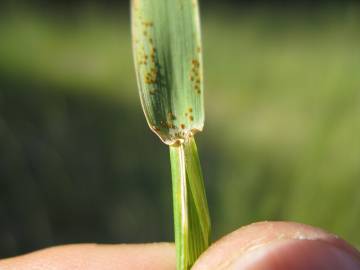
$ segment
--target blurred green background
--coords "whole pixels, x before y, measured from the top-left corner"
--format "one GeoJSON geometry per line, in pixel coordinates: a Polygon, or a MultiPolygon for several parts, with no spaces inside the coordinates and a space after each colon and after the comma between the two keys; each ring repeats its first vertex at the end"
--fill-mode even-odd
{"type": "MultiPolygon", "coordinates": [[[[59,7],[38,1],[37,5],[10,4],[0,12],[0,258],[11,256],[58,244],[85,242],[115,243],[132,242],[173,241],[170,167],[167,148],[148,128],[141,109],[133,68],[127,5],[63,4],[59,7]]],[[[217,5],[203,0],[202,21],[204,45],[206,96],[206,124],[204,132],[197,137],[204,172],[215,239],[243,225],[260,220],[292,220],[322,227],[341,236],[360,248],[360,6],[347,2],[316,5],[265,5],[233,4],[229,0],[217,5]]]]}

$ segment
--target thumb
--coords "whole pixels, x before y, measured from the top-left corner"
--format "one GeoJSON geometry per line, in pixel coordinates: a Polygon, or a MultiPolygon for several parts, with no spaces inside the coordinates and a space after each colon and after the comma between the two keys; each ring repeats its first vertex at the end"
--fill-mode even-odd
{"type": "Polygon", "coordinates": [[[244,227],[230,234],[211,246],[198,260],[192,269],[195,270],[210,270],[214,269],[221,270],[229,269],[234,270],[290,270],[340,270],[360,270],[360,253],[354,248],[336,236],[325,232],[322,230],[306,225],[288,222],[261,222],[244,227]]]}

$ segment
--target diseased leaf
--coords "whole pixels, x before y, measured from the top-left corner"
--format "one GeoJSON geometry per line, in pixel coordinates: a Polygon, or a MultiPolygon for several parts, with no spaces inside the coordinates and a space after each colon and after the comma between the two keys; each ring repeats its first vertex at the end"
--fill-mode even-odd
{"type": "Polygon", "coordinates": [[[132,24],[133,48],[137,79],[142,106],[148,123],[151,129],[160,137],[162,141],[169,145],[180,142],[190,135],[202,130],[204,123],[202,65],[201,41],[197,1],[191,0],[132,0],[132,24]]]}

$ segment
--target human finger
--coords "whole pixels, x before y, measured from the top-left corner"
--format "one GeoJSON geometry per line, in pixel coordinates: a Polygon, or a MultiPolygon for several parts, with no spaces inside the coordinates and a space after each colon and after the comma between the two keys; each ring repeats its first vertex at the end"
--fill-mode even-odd
{"type": "Polygon", "coordinates": [[[156,243],[152,244],[133,244],[111,245],[85,244],[58,246],[46,249],[21,256],[0,261],[0,269],[3,270],[91,270],[116,270],[120,269],[129,270],[175,270],[175,249],[173,244],[167,243],[156,243]]]}
{"type": "Polygon", "coordinates": [[[360,256],[359,252],[337,236],[307,225],[290,222],[261,222],[246,226],[226,236],[211,246],[198,260],[192,270],[223,270],[227,269],[234,270],[283,270],[287,269],[298,270],[320,270],[324,269],[329,270],[335,269],[350,270],[360,270],[360,256]]]}

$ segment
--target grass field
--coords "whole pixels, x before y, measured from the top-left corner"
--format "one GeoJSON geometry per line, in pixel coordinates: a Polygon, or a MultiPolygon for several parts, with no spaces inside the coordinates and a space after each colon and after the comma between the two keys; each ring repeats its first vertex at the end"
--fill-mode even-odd
{"type": "MultiPolygon", "coordinates": [[[[89,11],[70,18],[27,12],[19,12],[0,18],[0,229],[0,257],[19,253],[49,245],[77,241],[132,242],[172,240],[170,175],[166,149],[148,130],[140,108],[133,68],[128,17],[122,14],[114,15],[89,11]],[[99,200],[99,204],[90,210],[94,200],[99,200]]],[[[198,138],[216,238],[242,225],[259,220],[288,219],[320,226],[338,234],[360,248],[360,37],[359,33],[360,9],[354,7],[347,9],[331,9],[309,13],[267,10],[204,12],[203,21],[206,97],[206,124],[204,132],[198,138]]]]}

